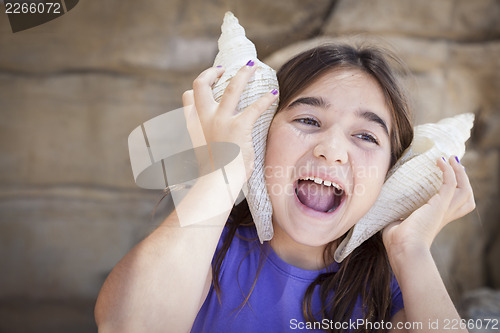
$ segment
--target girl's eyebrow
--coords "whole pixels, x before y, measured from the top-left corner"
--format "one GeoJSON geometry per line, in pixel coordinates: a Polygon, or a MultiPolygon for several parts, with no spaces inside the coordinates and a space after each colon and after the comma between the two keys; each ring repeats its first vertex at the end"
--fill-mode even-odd
{"type": "Polygon", "coordinates": [[[369,121],[377,123],[382,127],[385,133],[389,136],[389,133],[387,125],[385,121],[375,113],[371,111],[364,110],[360,110],[356,112],[356,115],[361,118],[363,118],[369,121]]]}
{"type": "Polygon", "coordinates": [[[329,105],[323,98],[319,97],[301,97],[289,104],[288,108],[292,108],[300,104],[303,104],[311,106],[318,107],[326,109],[329,105]]]}
{"type": "MultiPolygon", "coordinates": [[[[302,97],[293,101],[287,108],[292,108],[301,104],[317,107],[324,109],[326,109],[329,107],[329,103],[324,100],[323,98],[319,97],[302,97]]],[[[360,110],[356,112],[356,116],[367,120],[379,124],[387,135],[389,136],[388,128],[386,122],[379,116],[375,113],[371,111],[365,110],[360,110]]]]}

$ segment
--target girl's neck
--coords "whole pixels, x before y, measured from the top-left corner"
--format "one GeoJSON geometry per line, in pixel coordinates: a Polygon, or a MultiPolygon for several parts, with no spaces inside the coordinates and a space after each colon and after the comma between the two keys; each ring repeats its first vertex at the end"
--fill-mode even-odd
{"type": "MultiPolygon", "coordinates": [[[[332,263],[330,262],[324,263],[324,252],[326,245],[314,247],[302,244],[296,242],[290,237],[276,224],[274,226],[274,235],[270,243],[271,246],[274,251],[282,260],[291,265],[306,270],[320,270],[332,263]]],[[[335,250],[335,246],[332,249],[333,252],[335,250]]]]}

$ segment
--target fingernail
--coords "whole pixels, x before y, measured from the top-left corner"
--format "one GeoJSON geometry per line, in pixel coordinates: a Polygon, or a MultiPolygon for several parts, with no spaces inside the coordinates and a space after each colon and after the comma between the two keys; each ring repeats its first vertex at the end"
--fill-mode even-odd
{"type": "Polygon", "coordinates": [[[446,160],[443,156],[442,158],[445,163],[446,163],[446,160]]]}
{"type": "Polygon", "coordinates": [[[277,95],[278,94],[278,90],[276,89],[274,89],[270,92],[274,95],[277,95]]]}
{"type": "Polygon", "coordinates": [[[222,68],[222,65],[217,65],[219,66],[215,66],[218,68],[222,68]]]}
{"type": "Polygon", "coordinates": [[[249,60],[246,65],[247,66],[251,67],[254,66],[255,62],[253,60],[249,60]]]}
{"type": "Polygon", "coordinates": [[[458,161],[456,162],[460,164],[460,161],[458,157],[459,156],[455,156],[455,160],[458,161]]]}

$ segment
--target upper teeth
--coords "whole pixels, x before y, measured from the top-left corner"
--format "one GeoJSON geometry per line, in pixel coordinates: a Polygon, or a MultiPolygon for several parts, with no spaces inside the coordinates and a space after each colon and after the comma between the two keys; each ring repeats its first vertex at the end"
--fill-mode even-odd
{"type": "Polygon", "coordinates": [[[313,181],[318,184],[322,184],[326,186],[333,186],[339,190],[343,190],[342,189],[340,185],[330,181],[321,179],[322,178],[316,177],[306,177],[304,178],[300,178],[300,180],[309,180],[313,181]]]}

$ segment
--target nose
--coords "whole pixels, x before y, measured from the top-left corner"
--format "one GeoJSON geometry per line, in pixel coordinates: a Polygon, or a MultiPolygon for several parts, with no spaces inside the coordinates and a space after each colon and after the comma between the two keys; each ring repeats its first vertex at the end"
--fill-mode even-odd
{"type": "Polygon", "coordinates": [[[341,134],[337,133],[334,135],[326,135],[321,138],[316,144],[313,150],[313,155],[318,158],[326,160],[327,163],[332,164],[344,164],[348,162],[348,157],[347,142],[346,142],[340,138],[341,134]]]}

